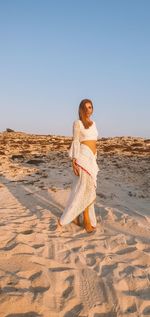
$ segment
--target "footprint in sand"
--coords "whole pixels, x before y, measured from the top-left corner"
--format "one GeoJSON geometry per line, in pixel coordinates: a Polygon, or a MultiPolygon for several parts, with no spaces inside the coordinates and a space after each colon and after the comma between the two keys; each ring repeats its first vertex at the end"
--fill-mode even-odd
{"type": "Polygon", "coordinates": [[[26,235],[31,234],[35,231],[31,230],[26,230],[19,233],[26,235]]]}

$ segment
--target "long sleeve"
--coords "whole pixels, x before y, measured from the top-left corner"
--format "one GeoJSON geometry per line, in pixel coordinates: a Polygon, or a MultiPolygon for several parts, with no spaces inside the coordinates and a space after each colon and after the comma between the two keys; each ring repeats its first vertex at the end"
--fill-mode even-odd
{"type": "Polygon", "coordinates": [[[80,133],[80,124],[78,120],[75,120],[73,123],[73,139],[71,145],[71,146],[68,152],[69,156],[71,159],[75,158],[77,159],[79,155],[80,149],[80,143],[79,139],[80,133]]]}

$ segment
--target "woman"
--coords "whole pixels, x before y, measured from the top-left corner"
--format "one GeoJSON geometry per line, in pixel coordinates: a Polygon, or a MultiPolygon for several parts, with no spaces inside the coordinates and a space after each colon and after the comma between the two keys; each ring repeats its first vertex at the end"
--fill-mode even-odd
{"type": "Polygon", "coordinates": [[[91,232],[96,229],[96,219],[94,206],[94,202],[96,199],[97,175],[99,169],[96,160],[97,157],[96,142],[98,135],[98,133],[95,122],[90,119],[90,117],[93,113],[93,106],[92,101],[88,99],[85,99],[80,102],[78,113],[79,113],[79,119],[73,122],[73,140],[70,148],[68,152],[69,156],[72,160],[72,165],[74,173],[73,181],[70,195],[67,204],[63,213],[58,221],[58,227],[65,225],[73,221],[80,226],[79,216],[83,211],[83,216],[84,226],[87,232],[91,232]]]}

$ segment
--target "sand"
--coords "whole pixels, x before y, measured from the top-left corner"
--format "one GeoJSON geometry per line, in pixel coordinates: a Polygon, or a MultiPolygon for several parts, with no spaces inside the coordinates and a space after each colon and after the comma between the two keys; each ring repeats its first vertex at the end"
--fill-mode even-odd
{"type": "Polygon", "coordinates": [[[97,160],[100,170],[98,174],[97,198],[95,205],[96,215],[98,223],[96,232],[86,233],[82,223],[78,226],[72,223],[63,227],[61,231],[57,229],[57,219],[62,213],[68,197],[73,174],[70,160],[67,153],[71,141],[70,137],[50,135],[33,135],[20,132],[2,132],[0,136],[0,289],[0,317],[116,317],[141,317],[150,316],[150,175],[150,140],[141,138],[130,137],[102,138],[97,141],[98,156],[97,160]]]}

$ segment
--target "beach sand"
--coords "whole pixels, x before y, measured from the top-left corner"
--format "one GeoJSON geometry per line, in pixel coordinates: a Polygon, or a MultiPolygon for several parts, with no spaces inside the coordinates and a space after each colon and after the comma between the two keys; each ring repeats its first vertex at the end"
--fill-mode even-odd
{"type": "Polygon", "coordinates": [[[81,220],[81,227],[72,223],[65,226],[61,230],[57,230],[57,220],[63,212],[70,190],[73,173],[67,150],[72,142],[70,137],[50,135],[37,135],[20,132],[2,132],[0,136],[0,273],[0,317],[132,317],[141,317],[150,316],[150,159],[150,140],[141,138],[130,137],[102,138],[97,141],[97,148],[98,152],[97,161],[99,168],[95,209],[98,223],[96,232],[86,233],[81,220]]]}

